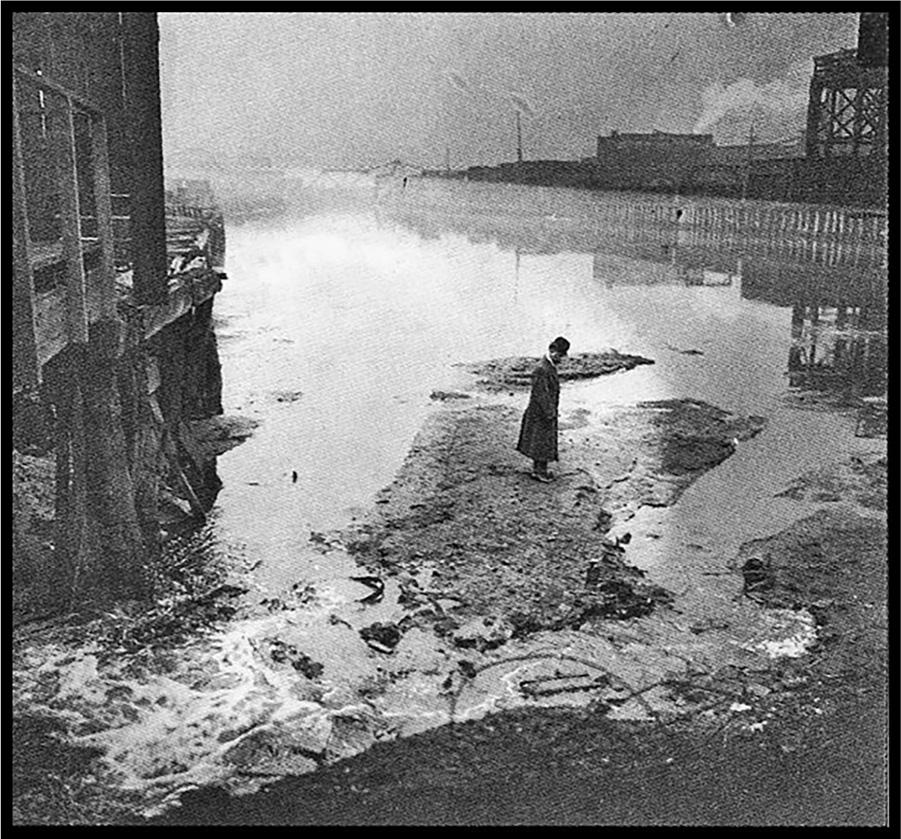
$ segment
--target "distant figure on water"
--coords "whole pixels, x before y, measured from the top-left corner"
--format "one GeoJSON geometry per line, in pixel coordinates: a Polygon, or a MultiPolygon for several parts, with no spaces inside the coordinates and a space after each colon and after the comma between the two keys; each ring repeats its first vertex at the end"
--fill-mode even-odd
{"type": "Polygon", "coordinates": [[[559,384],[557,365],[568,352],[571,343],[562,336],[554,339],[549,345],[547,354],[543,356],[532,372],[530,400],[523,417],[518,442],[516,447],[519,452],[533,460],[532,477],[541,482],[548,483],[554,478],[548,471],[548,462],[558,460],[558,422],[559,384]]]}

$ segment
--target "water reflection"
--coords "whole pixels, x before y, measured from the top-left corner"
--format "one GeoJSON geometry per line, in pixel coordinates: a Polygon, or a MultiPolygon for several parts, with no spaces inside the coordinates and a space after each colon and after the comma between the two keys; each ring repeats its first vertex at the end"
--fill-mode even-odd
{"type": "Polygon", "coordinates": [[[791,339],[786,371],[791,389],[818,391],[851,399],[886,393],[886,256],[882,229],[870,219],[856,219],[853,214],[811,207],[715,201],[707,203],[621,194],[615,195],[500,185],[435,185],[420,180],[398,200],[383,201],[378,211],[381,222],[399,224],[428,239],[460,234],[473,244],[491,244],[515,254],[515,296],[522,256],[567,253],[592,254],[592,278],[604,287],[670,285],[731,289],[743,298],[791,310],[791,339]]]}
{"type": "Polygon", "coordinates": [[[798,300],[792,307],[792,341],[788,361],[789,383],[794,388],[835,393],[851,401],[857,398],[881,396],[887,391],[887,342],[885,332],[870,328],[881,323],[884,330],[884,314],[871,305],[822,305],[798,300]]]}
{"type": "Polygon", "coordinates": [[[822,265],[761,261],[748,263],[744,278],[743,297],[791,308],[791,342],[786,363],[790,388],[833,395],[846,402],[885,394],[887,386],[887,305],[885,289],[885,275],[876,270],[854,270],[822,265]]]}

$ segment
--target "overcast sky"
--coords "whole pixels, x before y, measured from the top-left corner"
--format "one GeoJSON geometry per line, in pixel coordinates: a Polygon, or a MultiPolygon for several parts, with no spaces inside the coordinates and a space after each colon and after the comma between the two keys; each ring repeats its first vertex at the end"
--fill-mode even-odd
{"type": "Polygon", "coordinates": [[[516,159],[515,112],[521,112],[524,157],[573,159],[594,154],[598,133],[659,130],[712,132],[718,142],[743,142],[753,118],[756,135],[765,140],[782,139],[802,131],[813,56],[856,45],[857,13],[723,15],[711,13],[410,13],[388,12],[296,13],[159,13],[164,142],[169,154],[196,147],[215,154],[256,153],[318,166],[348,167],[378,164],[397,158],[426,167],[444,166],[446,147],[455,167],[516,159]]]}

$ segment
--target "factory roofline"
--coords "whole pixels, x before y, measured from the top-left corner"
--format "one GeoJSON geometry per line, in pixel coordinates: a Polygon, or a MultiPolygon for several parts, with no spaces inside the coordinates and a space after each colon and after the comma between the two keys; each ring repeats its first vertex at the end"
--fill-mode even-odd
{"type": "Polygon", "coordinates": [[[655,130],[649,133],[623,133],[613,130],[607,138],[601,135],[598,139],[617,142],[628,141],[649,142],[657,142],[674,140],[702,144],[713,144],[713,134],[674,133],[655,130]]]}

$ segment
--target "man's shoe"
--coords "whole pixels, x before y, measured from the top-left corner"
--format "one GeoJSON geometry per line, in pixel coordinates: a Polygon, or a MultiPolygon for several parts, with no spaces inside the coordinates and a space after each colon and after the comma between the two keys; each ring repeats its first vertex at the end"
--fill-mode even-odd
{"type": "Polygon", "coordinates": [[[553,480],[551,476],[547,474],[543,474],[532,471],[530,474],[531,477],[536,480],[543,483],[549,483],[553,480]]]}

